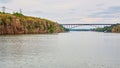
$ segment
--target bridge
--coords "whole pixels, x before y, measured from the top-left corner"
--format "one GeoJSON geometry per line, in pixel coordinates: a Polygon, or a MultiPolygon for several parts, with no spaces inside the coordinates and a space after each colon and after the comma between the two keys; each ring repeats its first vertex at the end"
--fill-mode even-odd
{"type": "Polygon", "coordinates": [[[102,27],[114,25],[116,24],[104,24],[100,23],[102,24],[59,24],[66,28],[71,29],[81,26],[91,26],[98,27],[102,26],[102,27]]]}

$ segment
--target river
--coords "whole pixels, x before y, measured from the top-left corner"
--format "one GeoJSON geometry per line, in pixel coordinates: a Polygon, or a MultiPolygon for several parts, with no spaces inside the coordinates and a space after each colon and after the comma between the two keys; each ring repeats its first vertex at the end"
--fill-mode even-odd
{"type": "Polygon", "coordinates": [[[108,33],[96,32],[92,32],[86,31],[88,32],[73,32],[54,34],[44,34],[26,35],[8,35],[0,36],[0,68],[120,68],[120,34],[116,33],[108,33]]]}

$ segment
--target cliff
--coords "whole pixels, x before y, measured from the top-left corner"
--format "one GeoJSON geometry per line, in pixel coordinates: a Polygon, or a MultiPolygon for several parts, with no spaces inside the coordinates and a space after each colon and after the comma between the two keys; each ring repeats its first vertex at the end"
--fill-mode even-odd
{"type": "Polygon", "coordinates": [[[18,13],[10,14],[5,13],[4,15],[4,13],[0,13],[0,35],[13,34],[36,34],[51,33],[56,33],[63,32],[65,31],[63,27],[57,23],[46,19],[38,18],[34,17],[26,16],[23,15],[18,13]]]}

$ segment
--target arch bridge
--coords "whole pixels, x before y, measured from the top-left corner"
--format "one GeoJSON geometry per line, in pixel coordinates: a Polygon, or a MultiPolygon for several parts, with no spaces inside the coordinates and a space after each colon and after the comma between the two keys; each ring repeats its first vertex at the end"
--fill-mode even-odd
{"type": "Polygon", "coordinates": [[[68,29],[72,29],[80,26],[87,26],[98,27],[102,27],[114,25],[116,24],[104,24],[100,23],[102,24],[59,24],[68,29]]]}

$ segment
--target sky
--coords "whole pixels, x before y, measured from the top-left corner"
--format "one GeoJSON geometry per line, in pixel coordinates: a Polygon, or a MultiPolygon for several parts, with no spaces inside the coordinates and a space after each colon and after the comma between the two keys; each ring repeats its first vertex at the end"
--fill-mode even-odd
{"type": "Polygon", "coordinates": [[[57,22],[61,24],[66,23],[64,24],[79,23],[85,24],[88,23],[86,24],[93,23],[119,23],[120,21],[120,0],[0,0],[0,10],[1,12],[2,10],[1,6],[2,7],[4,6],[9,9],[6,9],[6,12],[10,12],[10,13],[18,11],[18,13],[20,9],[22,9],[22,13],[25,15],[38,17],[43,18],[44,18],[57,22]]]}

